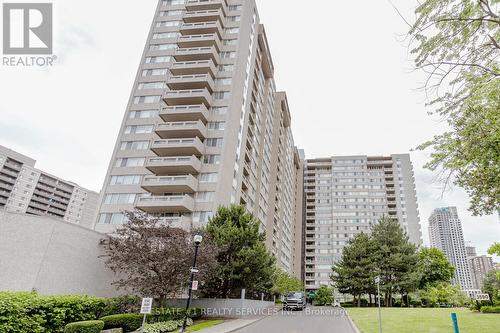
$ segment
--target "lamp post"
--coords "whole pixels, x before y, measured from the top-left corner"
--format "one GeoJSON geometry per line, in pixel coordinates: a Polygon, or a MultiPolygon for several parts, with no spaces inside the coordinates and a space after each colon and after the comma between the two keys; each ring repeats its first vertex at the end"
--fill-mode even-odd
{"type": "Polygon", "coordinates": [[[382,326],[381,309],[380,291],[380,276],[378,276],[375,278],[375,282],[377,285],[378,301],[378,305],[379,323],[379,332],[382,333],[382,326]]]}
{"type": "Polygon", "coordinates": [[[190,271],[190,277],[188,293],[188,298],[186,306],[186,311],[182,327],[180,331],[181,333],[185,332],[188,316],[188,312],[192,296],[192,289],[194,277],[194,274],[198,272],[198,269],[196,268],[198,251],[203,238],[202,237],[201,235],[195,235],[194,238],[195,249],[194,256],[193,265],[190,271]]]}

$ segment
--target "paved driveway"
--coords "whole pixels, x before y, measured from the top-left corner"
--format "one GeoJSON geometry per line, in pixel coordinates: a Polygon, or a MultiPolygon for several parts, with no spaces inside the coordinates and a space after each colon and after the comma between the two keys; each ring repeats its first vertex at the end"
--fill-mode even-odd
{"type": "Polygon", "coordinates": [[[267,317],[239,330],[233,331],[237,333],[326,333],[330,332],[335,333],[356,333],[352,327],[344,310],[340,308],[324,307],[309,307],[303,311],[280,311],[273,315],[267,317]]]}

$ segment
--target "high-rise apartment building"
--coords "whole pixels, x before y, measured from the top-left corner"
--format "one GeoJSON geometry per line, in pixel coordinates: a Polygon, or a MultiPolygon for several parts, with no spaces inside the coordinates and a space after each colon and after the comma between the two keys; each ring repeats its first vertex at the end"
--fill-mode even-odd
{"type": "Polygon", "coordinates": [[[466,246],[467,257],[471,271],[471,277],[472,275],[474,289],[481,289],[483,285],[484,280],[489,272],[495,269],[495,266],[493,262],[493,258],[485,255],[478,256],[476,252],[475,247],[466,246]]]}
{"type": "Polygon", "coordinates": [[[137,209],[156,215],[178,226],[188,228],[205,224],[220,205],[242,204],[262,222],[262,230],[267,231],[267,244],[285,270],[300,275],[300,251],[301,233],[302,163],[294,143],[290,127],[291,117],[285,93],[276,91],[273,65],[264,28],[260,23],[254,0],[164,0],[159,1],[103,188],[98,217],[95,229],[102,232],[112,233],[125,219],[122,211],[137,209]]]}
{"type": "Polygon", "coordinates": [[[35,160],[0,145],[0,209],[11,212],[56,217],[68,222],[91,228],[94,223],[98,202],[99,194],[81,187],[74,183],[66,181],[35,168],[35,160]]]}
{"type": "MultiPolygon", "coordinates": [[[[467,251],[464,239],[462,227],[457,211],[456,207],[446,207],[435,209],[429,218],[429,233],[430,243],[432,247],[440,249],[445,255],[449,261],[455,268],[455,276],[452,283],[461,287],[461,289],[469,293],[474,289],[474,285],[471,270],[467,256],[467,251]]],[[[471,253],[470,248],[468,253],[471,253]]]]}
{"type": "Polygon", "coordinates": [[[326,158],[308,159],[304,168],[305,210],[305,283],[307,290],[316,290],[322,285],[330,285],[331,266],[340,259],[342,251],[348,240],[358,233],[370,231],[370,227],[383,216],[397,218],[413,243],[417,245],[422,244],[413,168],[408,154],[397,154],[386,157],[362,156],[337,156],[326,158]]]}

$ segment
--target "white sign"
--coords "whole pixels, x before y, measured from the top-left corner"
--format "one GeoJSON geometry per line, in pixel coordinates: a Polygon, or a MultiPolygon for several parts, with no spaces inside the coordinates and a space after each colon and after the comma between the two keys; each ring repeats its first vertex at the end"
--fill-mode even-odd
{"type": "Polygon", "coordinates": [[[476,294],[475,297],[476,300],[481,301],[489,301],[490,299],[489,294],[476,294]]]}
{"type": "Polygon", "coordinates": [[[152,312],[153,298],[143,298],[142,301],[141,309],[140,313],[143,314],[149,314],[152,312]]]}
{"type": "Polygon", "coordinates": [[[192,288],[190,289],[194,290],[198,290],[198,281],[193,281],[192,284],[192,288]]]}

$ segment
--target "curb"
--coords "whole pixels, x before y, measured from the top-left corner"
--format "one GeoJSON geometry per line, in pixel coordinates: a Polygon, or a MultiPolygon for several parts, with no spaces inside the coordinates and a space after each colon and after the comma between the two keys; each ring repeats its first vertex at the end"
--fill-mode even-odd
{"type": "Polygon", "coordinates": [[[232,333],[237,332],[237,331],[247,327],[256,323],[268,317],[266,316],[254,320],[254,321],[248,323],[240,327],[233,329],[234,330],[223,332],[226,333],[232,333]]]}
{"type": "Polygon", "coordinates": [[[349,323],[351,327],[354,331],[356,333],[362,333],[355,324],[348,312],[344,307],[343,310],[344,310],[349,323]]]}

